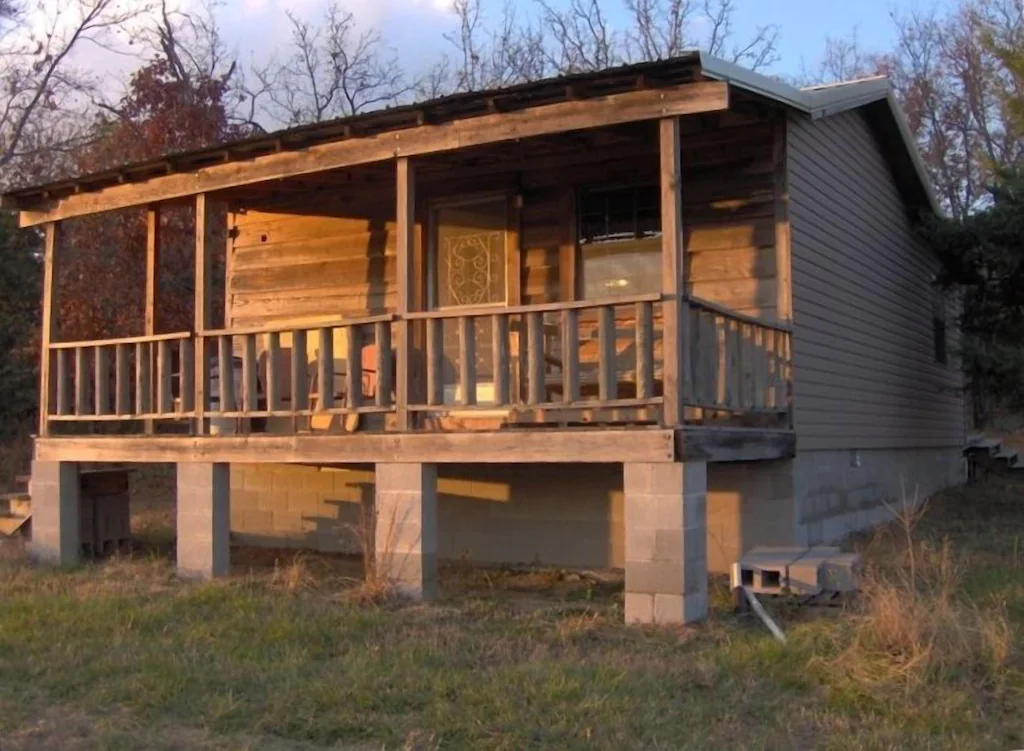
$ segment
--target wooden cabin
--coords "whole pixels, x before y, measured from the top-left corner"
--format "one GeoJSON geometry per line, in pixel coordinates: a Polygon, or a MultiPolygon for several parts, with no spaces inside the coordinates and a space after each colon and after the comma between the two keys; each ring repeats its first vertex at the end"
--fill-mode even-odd
{"type": "Polygon", "coordinates": [[[433,592],[438,556],[625,567],[627,621],[690,621],[705,616],[708,572],[722,570],[753,545],[826,543],[883,518],[900,478],[927,493],[959,480],[964,431],[959,371],[946,350],[945,307],[930,283],[937,263],[913,230],[922,213],[937,210],[919,157],[885,78],[801,91],[699,53],[682,57],[393,108],[6,194],[3,204],[21,211],[21,224],[46,229],[40,414],[32,487],[36,555],[60,563],[78,558],[78,468],[92,462],[177,464],[178,570],[203,577],[226,572],[231,539],[345,550],[356,544],[348,530],[355,511],[373,501],[378,567],[410,596],[433,592]],[[134,207],[148,207],[146,333],[106,340],[64,341],[53,298],[54,269],[62,262],[62,223],[134,207]],[[155,327],[162,211],[194,211],[194,325],[166,332],[155,327]]]}

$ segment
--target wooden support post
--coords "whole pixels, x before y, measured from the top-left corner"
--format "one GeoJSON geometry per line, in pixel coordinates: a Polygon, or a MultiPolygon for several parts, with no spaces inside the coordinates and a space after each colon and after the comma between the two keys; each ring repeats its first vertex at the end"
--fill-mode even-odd
{"type": "Polygon", "coordinates": [[[414,277],[415,221],[415,169],[408,157],[398,157],[396,164],[396,244],[397,266],[396,278],[397,294],[396,312],[400,319],[395,323],[396,345],[396,426],[399,431],[409,431],[413,426],[409,407],[412,376],[411,360],[412,350],[412,330],[409,322],[402,317],[412,309],[412,285],[414,277]]]}
{"type": "Polygon", "coordinates": [[[297,330],[292,333],[291,370],[291,399],[293,411],[300,411],[308,409],[309,387],[308,381],[307,344],[307,335],[305,330],[297,330]]]}
{"type": "Polygon", "coordinates": [[[48,436],[51,392],[50,371],[51,363],[50,344],[56,328],[54,297],[54,269],[59,225],[56,221],[45,224],[44,259],[42,301],[40,370],[39,405],[38,435],[43,437],[48,436]]]}
{"type": "Polygon", "coordinates": [[[132,411],[130,386],[131,382],[130,367],[130,345],[126,344],[116,344],[115,363],[116,415],[128,415],[132,411]]]}
{"type": "Polygon", "coordinates": [[[232,336],[228,335],[217,336],[218,350],[218,412],[234,411],[236,407],[234,388],[234,369],[232,336]]]}
{"type": "Polygon", "coordinates": [[[391,404],[391,395],[393,386],[392,367],[391,323],[387,321],[378,321],[375,326],[377,384],[375,396],[375,406],[387,406],[391,404]]]}
{"type": "Polygon", "coordinates": [[[316,408],[319,412],[333,407],[334,387],[334,364],[333,341],[333,328],[320,328],[318,338],[319,343],[317,361],[317,393],[318,397],[316,408]]]}
{"type": "Polygon", "coordinates": [[[578,401],[580,396],[579,353],[579,336],[578,313],[575,309],[562,310],[562,364],[563,386],[563,400],[567,403],[572,403],[578,401]]]}
{"type": "Polygon", "coordinates": [[[209,391],[210,359],[207,351],[205,333],[212,325],[212,275],[211,232],[208,201],[206,194],[201,193],[195,196],[195,278],[194,327],[196,335],[195,348],[195,406],[195,432],[200,435],[206,433],[205,414],[209,405],[209,391]]]}
{"type": "Polygon", "coordinates": [[[352,326],[347,329],[346,344],[346,366],[345,381],[347,400],[347,407],[352,408],[358,408],[362,402],[362,333],[359,326],[352,326]]]}
{"type": "Polygon", "coordinates": [[[179,398],[180,412],[191,412],[195,406],[194,390],[195,384],[195,369],[194,346],[192,339],[185,339],[180,341],[179,358],[179,398]]]}
{"type": "Polygon", "coordinates": [[[662,245],[663,341],[664,360],[663,371],[664,396],[663,422],[667,427],[682,424],[686,390],[684,364],[690,355],[687,339],[688,328],[685,324],[688,317],[688,310],[684,301],[686,290],[685,245],[683,227],[680,125],[677,116],[660,119],[660,166],[662,245]]]}
{"type": "Polygon", "coordinates": [[[599,398],[603,401],[611,400],[617,398],[616,369],[615,365],[616,355],[616,332],[614,310],[611,306],[604,306],[598,309],[599,331],[599,398]]]}
{"type": "Polygon", "coordinates": [[[243,336],[243,376],[242,380],[243,392],[243,409],[248,412],[256,411],[258,407],[258,380],[257,373],[256,340],[255,334],[248,334],[243,336]]]}
{"type": "Polygon", "coordinates": [[[267,335],[266,368],[266,377],[265,382],[267,409],[272,412],[280,409],[280,389],[278,368],[280,359],[280,333],[272,332],[267,335]]]}
{"type": "Polygon", "coordinates": [[[654,395],[654,357],[653,334],[653,306],[650,302],[636,303],[636,322],[635,343],[636,365],[636,398],[641,399],[651,399],[654,395]]]}
{"type": "Polygon", "coordinates": [[[426,328],[427,370],[427,404],[433,406],[441,405],[444,400],[443,365],[443,342],[442,319],[429,318],[425,320],[426,328]]]}
{"type": "Polygon", "coordinates": [[[492,366],[494,374],[494,380],[495,404],[500,406],[510,404],[510,365],[508,316],[504,314],[494,314],[492,318],[492,366]]]}
{"type": "Polygon", "coordinates": [[[462,316],[458,319],[459,333],[459,382],[463,405],[471,406],[476,404],[476,367],[474,318],[470,316],[462,316]]]}
{"type": "Polygon", "coordinates": [[[545,360],[542,313],[537,312],[530,312],[526,314],[527,334],[527,370],[528,404],[533,405],[545,402],[545,360]]]}
{"type": "Polygon", "coordinates": [[[152,385],[149,354],[150,343],[138,342],[136,346],[136,414],[141,415],[149,414],[152,410],[151,405],[151,385],[152,385]]]}
{"type": "MultiPolygon", "coordinates": [[[[144,334],[150,337],[157,332],[158,285],[159,247],[160,227],[159,210],[156,205],[150,205],[147,210],[146,271],[145,289],[144,334]]],[[[160,384],[161,373],[159,364],[153,362],[160,352],[160,347],[150,347],[148,354],[150,359],[149,370],[151,377],[156,376],[158,382],[149,386],[151,393],[157,393],[155,411],[160,412],[164,411],[160,403],[160,384]]],[[[150,434],[154,432],[154,424],[151,419],[144,422],[144,432],[150,434]]]]}

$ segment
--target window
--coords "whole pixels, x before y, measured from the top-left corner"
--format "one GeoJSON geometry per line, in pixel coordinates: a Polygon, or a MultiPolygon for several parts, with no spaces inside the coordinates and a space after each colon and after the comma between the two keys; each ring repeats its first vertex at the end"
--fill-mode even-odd
{"type": "Polygon", "coordinates": [[[585,299],[594,299],[657,292],[661,287],[661,237],[660,192],[658,187],[649,185],[586,190],[579,195],[579,241],[581,261],[582,291],[585,299]]]}

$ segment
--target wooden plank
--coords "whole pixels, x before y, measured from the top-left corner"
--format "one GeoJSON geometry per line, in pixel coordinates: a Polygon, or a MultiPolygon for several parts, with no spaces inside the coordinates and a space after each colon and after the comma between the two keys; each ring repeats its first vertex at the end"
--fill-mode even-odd
{"type": "Polygon", "coordinates": [[[617,398],[616,349],[616,334],[614,310],[610,305],[598,309],[599,331],[599,355],[598,359],[599,373],[599,398],[603,401],[617,398]]]}
{"type": "Polygon", "coordinates": [[[21,211],[20,226],[33,226],[44,222],[221,190],[228,188],[381,161],[396,157],[401,160],[413,156],[543,135],[651,119],[723,110],[729,107],[729,86],[723,82],[702,81],[671,88],[644,90],[534,107],[518,111],[485,115],[434,125],[424,125],[362,138],[351,138],[292,151],[270,154],[245,161],[233,162],[68,196],[49,209],[21,211]]]}
{"type": "Polygon", "coordinates": [[[191,332],[176,332],[151,336],[141,336],[94,340],[86,340],[70,342],[52,342],[50,346],[51,350],[62,349],[76,349],[82,347],[111,346],[122,344],[130,345],[140,343],[149,343],[187,339],[192,336],[191,332]]]}
{"type": "Polygon", "coordinates": [[[87,361],[88,350],[84,346],[74,349],[75,361],[75,401],[74,410],[76,415],[91,414],[90,395],[87,361]]]}
{"type": "Polygon", "coordinates": [[[173,411],[172,385],[172,356],[170,342],[165,340],[150,346],[155,346],[157,350],[156,367],[156,383],[157,387],[156,396],[156,411],[162,413],[168,413],[173,411]]]}
{"type": "Polygon", "coordinates": [[[475,334],[474,318],[470,316],[462,316],[458,320],[459,358],[459,382],[461,394],[460,404],[467,406],[475,405],[477,401],[476,394],[477,382],[476,375],[475,334]]]}
{"type": "Polygon", "coordinates": [[[195,215],[194,330],[197,335],[195,341],[195,383],[194,387],[195,403],[194,407],[195,417],[194,432],[199,435],[205,434],[206,429],[204,416],[209,404],[210,356],[206,348],[207,340],[203,334],[212,327],[212,253],[211,222],[208,213],[209,208],[206,193],[199,193],[195,198],[195,215]]]}
{"type": "Polygon", "coordinates": [[[132,412],[131,398],[130,345],[120,343],[115,346],[115,385],[116,401],[115,410],[117,415],[128,415],[132,412]]]}
{"type": "Polygon", "coordinates": [[[242,398],[242,407],[244,411],[251,412],[259,409],[258,388],[258,364],[256,350],[256,337],[252,334],[242,336],[243,343],[242,352],[243,361],[242,386],[243,391],[242,398]]]}
{"type": "MultiPolygon", "coordinates": [[[[654,396],[654,346],[653,305],[649,303],[637,303],[635,312],[636,318],[635,329],[636,387],[638,399],[646,399],[654,396]]],[[[682,319],[681,324],[688,325],[688,316],[682,319]]]]}
{"type": "Polygon", "coordinates": [[[492,365],[494,376],[494,400],[496,405],[504,405],[509,404],[511,399],[510,382],[509,320],[507,315],[499,313],[492,316],[492,365]]]}
{"type": "Polygon", "coordinates": [[[56,415],[67,415],[71,413],[71,368],[70,364],[71,350],[57,350],[56,355],[57,374],[56,395],[57,406],[56,415]]]}
{"type": "Polygon", "coordinates": [[[222,335],[217,337],[218,387],[218,412],[232,411],[236,409],[236,400],[234,378],[234,361],[232,336],[222,335]]]}
{"type": "Polygon", "coordinates": [[[281,384],[279,371],[281,355],[280,336],[278,332],[267,333],[266,368],[266,386],[267,410],[274,411],[281,409],[281,384]]]}
{"type": "Polygon", "coordinates": [[[538,404],[545,401],[545,380],[546,382],[543,320],[542,313],[532,312],[526,315],[527,333],[526,341],[527,345],[527,403],[532,404],[538,404]]]}
{"type": "Polygon", "coordinates": [[[38,435],[44,437],[49,434],[47,418],[50,413],[51,386],[50,377],[51,356],[50,351],[51,340],[56,330],[56,308],[54,304],[54,268],[59,232],[59,223],[51,222],[44,227],[43,278],[42,287],[42,310],[40,336],[41,340],[40,365],[38,435]]]}
{"type": "Polygon", "coordinates": [[[376,351],[377,384],[375,398],[375,405],[382,407],[390,405],[393,385],[392,370],[392,364],[391,323],[386,321],[379,321],[374,324],[376,351]]]}
{"type": "Polygon", "coordinates": [[[149,352],[151,345],[144,342],[140,342],[135,345],[136,414],[147,414],[152,411],[151,390],[152,384],[149,352]]]}
{"type": "Polygon", "coordinates": [[[342,456],[347,463],[397,462],[454,463],[562,463],[671,462],[675,460],[674,431],[657,428],[614,429],[587,428],[574,430],[508,430],[441,434],[417,433],[384,435],[371,433],[304,435],[147,436],[116,437],[112,436],[67,437],[40,439],[35,444],[35,459],[43,461],[140,462],[309,463],[336,464],[342,456]]]}
{"type": "Polygon", "coordinates": [[[111,413],[110,384],[110,349],[105,347],[95,347],[94,352],[94,406],[96,415],[106,415],[111,413]]]}
{"type": "Polygon", "coordinates": [[[160,234],[160,219],[159,208],[154,205],[147,208],[147,230],[145,271],[146,275],[144,303],[145,307],[144,320],[144,333],[148,336],[156,333],[158,326],[157,316],[158,312],[158,303],[159,281],[158,277],[160,234]]]}
{"type": "Polygon", "coordinates": [[[427,378],[427,405],[441,405],[444,401],[444,383],[443,372],[444,362],[442,321],[438,319],[427,319],[426,324],[427,378]]]}
{"type": "Polygon", "coordinates": [[[319,328],[318,339],[317,362],[317,403],[316,407],[319,412],[334,407],[334,366],[333,335],[334,329],[327,327],[319,328]]]}
{"type": "Polygon", "coordinates": [[[570,403],[577,401],[580,396],[579,334],[578,311],[574,309],[562,310],[561,316],[563,400],[570,403]]]}
{"type": "Polygon", "coordinates": [[[691,460],[713,462],[759,461],[791,458],[795,456],[796,446],[795,434],[789,430],[754,429],[750,428],[724,428],[691,426],[682,429],[677,433],[678,456],[681,461],[691,460]]]}
{"type": "Polygon", "coordinates": [[[665,426],[674,426],[682,423],[685,388],[684,352],[688,349],[687,338],[688,327],[684,325],[681,308],[682,296],[686,290],[685,265],[684,261],[685,247],[683,228],[680,125],[678,117],[664,117],[659,122],[660,197],[662,233],[662,261],[661,268],[663,301],[663,381],[664,405],[663,417],[665,426]]]}
{"type": "MultiPolygon", "coordinates": [[[[396,283],[397,291],[396,313],[401,317],[412,310],[413,287],[415,276],[416,220],[415,167],[406,156],[402,156],[396,160],[396,237],[397,273],[396,283]]],[[[396,357],[395,380],[396,402],[396,426],[399,431],[407,431],[413,427],[408,409],[411,393],[413,337],[411,324],[403,319],[395,323],[396,357]]]]}
{"type": "Polygon", "coordinates": [[[309,405],[309,393],[307,353],[307,334],[305,330],[296,330],[292,332],[291,367],[291,406],[293,410],[307,410],[309,405]]]}
{"type": "Polygon", "coordinates": [[[192,412],[195,407],[195,366],[194,339],[185,339],[180,341],[179,348],[179,412],[192,412]]]}
{"type": "Polygon", "coordinates": [[[351,326],[346,331],[346,357],[345,390],[347,398],[347,406],[351,408],[358,408],[362,402],[362,331],[360,326],[351,326]]]}

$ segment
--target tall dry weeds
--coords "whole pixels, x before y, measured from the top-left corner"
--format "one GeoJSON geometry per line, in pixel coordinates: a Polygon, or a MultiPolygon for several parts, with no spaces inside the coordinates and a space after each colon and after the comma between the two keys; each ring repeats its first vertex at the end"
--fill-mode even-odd
{"type": "Polygon", "coordinates": [[[937,545],[920,539],[916,529],[926,513],[926,504],[915,495],[909,498],[905,493],[890,527],[878,530],[869,545],[877,562],[865,567],[854,609],[853,629],[844,636],[845,645],[834,665],[856,680],[871,683],[896,681],[905,685],[935,680],[969,680],[991,678],[1011,657],[1014,640],[1013,629],[1004,606],[981,606],[964,595],[963,576],[970,562],[948,539],[937,545]]]}

